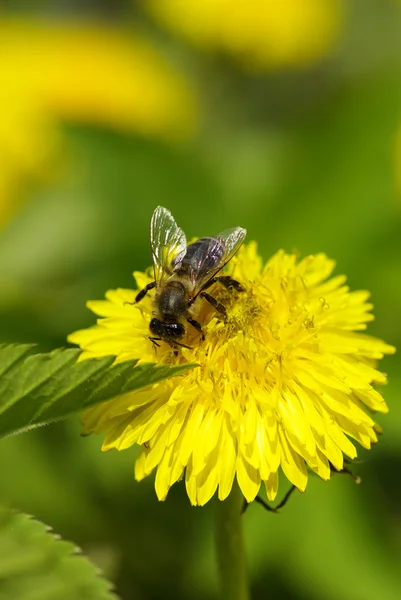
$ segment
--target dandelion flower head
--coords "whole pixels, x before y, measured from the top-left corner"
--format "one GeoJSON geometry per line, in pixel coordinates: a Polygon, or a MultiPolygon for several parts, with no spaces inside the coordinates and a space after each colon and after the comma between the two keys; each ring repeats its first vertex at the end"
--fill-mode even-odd
{"type": "Polygon", "coordinates": [[[204,505],[217,492],[220,501],[229,496],[235,477],[247,502],[253,501],[263,483],[269,500],[276,498],[280,471],[301,491],[305,491],[310,471],[326,480],[330,479],[331,467],[342,470],[344,457],[355,458],[357,454],[354,440],[366,449],[376,442],[379,428],[368,411],[387,413],[386,403],[374,386],[386,383],[386,378],[376,367],[377,361],[395,348],[361,332],[373,318],[367,292],[349,290],[342,275],[330,277],[336,263],[321,253],[301,259],[280,250],[264,265],[255,242],[243,245],[224,271],[241,283],[245,291],[227,290],[217,283],[209,290],[227,309],[226,323],[205,300],[200,298],[194,304],[195,316],[202,325],[206,340],[188,325],[185,343],[191,348],[181,348],[177,354],[166,342],[155,348],[149,338],[149,323],[152,316],[152,291],[137,305],[132,304],[139,290],[153,280],[151,271],[134,273],[138,290],[120,289],[107,291],[106,300],[88,302],[89,309],[101,317],[96,326],[73,333],[69,339],[83,348],[82,359],[113,354],[121,361],[137,358],[142,362],[178,364],[189,362],[199,365],[185,373],[87,410],[83,417],[84,433],[104,433],[103,450],[124,449],[139,443],[141,451],[135,467],[136,479],[141,480],[156,470],[155,487],[158,498],[164,501],[171,486],[183,477],[192,505],[204,505]]]}

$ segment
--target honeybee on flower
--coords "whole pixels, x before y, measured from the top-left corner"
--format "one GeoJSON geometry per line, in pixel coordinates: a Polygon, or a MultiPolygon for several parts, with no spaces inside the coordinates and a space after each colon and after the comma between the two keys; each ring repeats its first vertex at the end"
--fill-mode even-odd
{"type": "Polygon", "coordinates": [[[197,299],[203,299],[210,303],[217,312],[226,317],[225,305],[217,301],[215,297],[205,291],[218,282],[228,289],[233,288],[238,291],[243,291],[241,284],[230,276],[216,276],[227,264],[239,249],[246,235],[246,230],[240,227],[226,230],[214,237],[203,237],[188,245],[184,232],[180,229],[169,211],[159,205],[154,212],[151,221],[150,235],[154,272],[154,280],[146,285],[136,296],[135,303],[140,302],[151,289],[157,288],[153,303],[153,316],[150,322],[150,330],[154,337],[148,338],[158,347],[157,341],[165,341],[174,347],[187,347],[181,341],[185,334],[184,319],[204,337],[201,324],[192,315],[191,308],[197,299]]]}

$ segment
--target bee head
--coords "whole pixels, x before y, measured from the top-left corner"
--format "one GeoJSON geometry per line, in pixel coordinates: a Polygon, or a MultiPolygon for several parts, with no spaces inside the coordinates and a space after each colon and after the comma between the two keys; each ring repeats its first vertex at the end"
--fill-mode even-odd
{"type": "Polygon", "coordinates": [[[165,323],[160,320],[156,318],[152,318],[150,325],[150,329],[153,334],[159,337],[164,340],[177,340],[182,338],[185,333],[185,329],[183,325],[179,323],[165,323]]]}

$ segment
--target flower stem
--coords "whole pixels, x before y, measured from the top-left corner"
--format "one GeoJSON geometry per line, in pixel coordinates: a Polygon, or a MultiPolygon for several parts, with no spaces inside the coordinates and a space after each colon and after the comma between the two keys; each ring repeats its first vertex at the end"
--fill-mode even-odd
{"type": "Polygon", "coordinates": [[[215,525],[218,568],[219,570],[222,598],[225,600],[250,600],[247,578],[241,516],[244,499],[242,494],[237,484],[235,483],[229,496],[225,501],[217,501],[215,525]]]}

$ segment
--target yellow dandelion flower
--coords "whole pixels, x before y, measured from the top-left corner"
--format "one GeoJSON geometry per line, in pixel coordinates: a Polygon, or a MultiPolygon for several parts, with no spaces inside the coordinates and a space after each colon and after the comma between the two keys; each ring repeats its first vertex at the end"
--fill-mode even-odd
{"type": "Polygon", "coordinates": [[[342,13],[340,0],[259,0],[233,3],[229,0],[145,0],[145,4],[159,21],[196,45],[206,49],[221,49],[235,56],[245,67],[258,68],[304,67],[316,63],[329,52],[339,31],[342,13]]]}
{"type": "MultiPolygon", "coordinates": [[[[280,468],[291,483],[301,491],[306,489],[309,469],[325,480],[330,479],[331,465],[338,470],[343,469],[343,455],[353,459],[358,454],[352,439],[367,449],[377,440],[378,427],[368,411],[387,412],[386,402],[373,385],[386,383],[386,377],[376,369],[377,361],[395,348],[361,332],[373,318],[367,292],[349,290],[342,275],[329,278],[336,264],[322,253],[299,260],[296,255],[280,251],[264,265],[257,251],[256,243],[252,242],[241,248],[225,270],[245,287],[242,293],[213,286],[213,295],[227,307],[227,322],[221,321],[211,306],[200,298],[195,304],[196,315],[205,333],[204,342],[193,328],[188,329],[185,343],[191,348],[182,348],[177,355],[167,343],[155,348],[148,338],[152,307],[150,293],[138,305],[126,304],[134,301],[137,290],[119,289],[107,292],[106,300],[89,302],[89,308],[102,317],[94,327],[74,333],[69,339],[83,348],[82,358],[115,354],[120,361],[139,356],[142,362],[179,363],[186,361],[199,365],[183,375],[122,396],[111,402],[87,410],[83,417],[84,433],[105,433],[103,450],[125,449],[136,443],[143,447],[135,469],[136,479],[141,480],[157,468],[155,485],[158,498],[164,501],[171,486],[184,477],[189,498],[193,505],[203,505],[218,491],[219,500],[224,500],[231,491],[235,476],[247,502],[254,500],[263,482],[270,501],[277,495],[280,468]]],[[[151,281],[150,273],[135,272],[138,290],[151,281]]]]}

